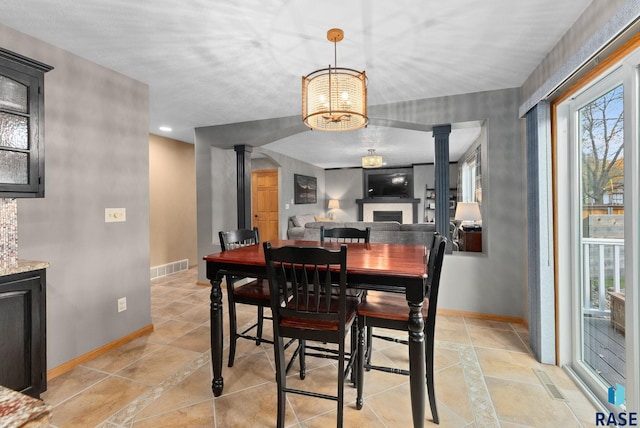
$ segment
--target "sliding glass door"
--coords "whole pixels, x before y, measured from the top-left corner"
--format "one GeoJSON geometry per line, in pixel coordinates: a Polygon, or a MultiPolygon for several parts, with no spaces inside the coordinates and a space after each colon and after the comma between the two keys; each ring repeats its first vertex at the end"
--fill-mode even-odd
{"type": "Polygon", "coordinates": [[[569,229],[556,231],[558,239],[569,239],[559,246],[560,271],[569,272],[565,278],[571,283],[559,285],[569,288],[570,304],[560,305],[560,310],[570,310],[571,352],[569,367],[600,400],[613,408],[624,407],[624,390],[630,392],[635,407],[638,399],[638,299],[638,204],[640,185],[638,181],[638,68],[630,58],[605,71],[602,76],[561,104],[557,111],[558,155],[556,166],[558,177],[568,177],[567,183],[558,183],[558,227],[569,229]]]}

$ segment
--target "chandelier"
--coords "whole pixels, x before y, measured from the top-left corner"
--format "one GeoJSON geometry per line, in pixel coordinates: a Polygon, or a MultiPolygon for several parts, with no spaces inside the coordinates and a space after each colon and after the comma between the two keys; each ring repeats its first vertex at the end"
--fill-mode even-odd
{"type": "Polygon", "coordinates": [[[302,77],[302,118],[305,125],[312,129],[328,131],[344,131],[358,129],[366,126],[368,122],[367,111],[367,81],[365,71],[361,72],[353,69],[337,67],[336,43],[344,39],[344,32],[340,29],[334,28],[327,31],[327,39],[334,43],[334,67],[317,70],[307,75],[302,77]]]}
{"type": "Polygon", "coordinates": [[[368,149],[369,155],[362,157],[362,168],[378,168],[383,165],[382,156],[376,155],[375,153],[375,149],[368,149]]]}

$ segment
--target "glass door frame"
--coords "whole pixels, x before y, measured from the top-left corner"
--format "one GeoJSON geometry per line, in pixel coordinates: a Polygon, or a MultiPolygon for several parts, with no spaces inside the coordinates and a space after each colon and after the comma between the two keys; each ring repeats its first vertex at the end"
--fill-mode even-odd
{"type": "MultiPolygon", "coordinates": [[[[582,273],[581,267],[582,253],[581,241],[582,231],[580,223],[581,213],[580,162],[580,145],[576,138],[578,128],[577,111],[584,103],[584,99],[592,99],[622,83],[624,87],[624,109],[625,117],[624,130],[625,188],[624,192],[625,220],[625,294],[625,315],[626,369],[625,380],[627,411],[637,411],[640,406],[639,373],[640,361],[639,348],[640,338],[639,315],[639,269],[638,265],[640,233],[640,152],[638,139],[640,91],[639,78],[640,50],[636,50],[621,61],[600,70],[597,76],[568,95],[563,93],[563,101],[553,104],[555,145],[554,170],[556,262],[558,354],[558,364],[568,367],[602,404],[607,405],[607,385],[582,362],[582,315],[580,293],[582,273]]],[[[609,407],[618,412],[623,410],[609,407]]]]}

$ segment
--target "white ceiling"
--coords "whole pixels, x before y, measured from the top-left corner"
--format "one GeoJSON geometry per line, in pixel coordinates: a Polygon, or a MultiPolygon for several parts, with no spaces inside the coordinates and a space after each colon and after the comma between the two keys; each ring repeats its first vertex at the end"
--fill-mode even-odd
{"type": "MultiPolygon", "coordinates": [[[[141,0],[1,0],[0,23],[50,43],[150,85],[150,132],[193,143],[193,128],[301,114],[301,76],[334,63],[334,46],[325,38],[328,28],[342,27],[346,38],[337,45],[338,65],[367,71],[369,105],[519,87],[592,0],[454,0],[326,0],[322,1],[288,0],[141,0]],[[174,128],[171,133],[159,131],[161,124],[174,128]]],[[[308,131],[267,146],[322,167],[355,166],[373,143],[380,155],[397,165],[432,161],[427,153],[417,154],[415,148],[425,143],[425,132],[371,126],[361,131],[341,133],[308,131]]],[[[466,126],[452,133],[452,141],[468,138],[474,133],[466,126]]]]}

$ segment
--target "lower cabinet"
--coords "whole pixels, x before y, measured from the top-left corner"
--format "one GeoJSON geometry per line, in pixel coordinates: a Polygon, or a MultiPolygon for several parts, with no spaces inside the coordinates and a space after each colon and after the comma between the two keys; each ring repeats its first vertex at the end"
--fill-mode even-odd
{"type": "Polygon", "coordinates": [[[37,398],[46,388],[46,269],[0,276],[0,384],[9,388],[37,398]]]}

